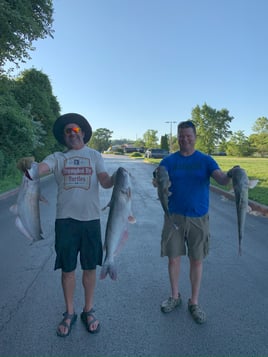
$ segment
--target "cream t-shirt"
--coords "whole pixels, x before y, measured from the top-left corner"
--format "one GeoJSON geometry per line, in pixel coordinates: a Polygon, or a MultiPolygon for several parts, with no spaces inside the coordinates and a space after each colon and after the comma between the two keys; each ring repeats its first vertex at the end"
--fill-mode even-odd
{"type": "Polygon", "coordinates": [[[58,186],[57,201],[56,218],[71,218],[83,221],[95,220],[100,218],[99,185],[97,174],[106,171],[104,165],[104,160],[99,152],[88,147],[84,146],[81,150],[70,150],[66,152],[57,152],[48,156],[43,160],[54,174],[58,186]]]}

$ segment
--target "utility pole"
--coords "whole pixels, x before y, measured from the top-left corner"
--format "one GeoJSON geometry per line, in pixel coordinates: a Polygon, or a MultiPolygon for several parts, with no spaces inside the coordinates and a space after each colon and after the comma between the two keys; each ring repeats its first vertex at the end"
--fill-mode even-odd
{"type": "Polygon", "coordinates": [[[170,150],[169,150],[171,154],[172,150],[172,124],[176,124],[176,121],[166,121],[165,123],[171,124],[170,125],[170,141],[169,139],[170,143],[169,146],[170,150]]]}

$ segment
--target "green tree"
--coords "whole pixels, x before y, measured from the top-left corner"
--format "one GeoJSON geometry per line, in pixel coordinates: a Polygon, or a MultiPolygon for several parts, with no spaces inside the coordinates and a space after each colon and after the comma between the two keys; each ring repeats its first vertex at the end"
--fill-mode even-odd
{"type": "Polygon", "coordinates": [[[16,167],[16,161],[19,157],[24,156],[32,155],[33,150],[38,146],[42,129],[38,122],[33,122],[31,114],[27,109],[23,109],[18,102],[14,94],[15,81],[3,75],[0,78],[0,129],[1,133],[0,138],[0,145],[1,149],[0,158],[0,177],[3,178],[7,176],[11,177],[19,176],[16,167]]]}
{"type": "Polygon", "coordinates": [[[33,154],[38,161],[42,159],[50,153],[56,150],[61,150],[62,148],[56,141],[52,132],[52,128],[55,120],[60,114],[60,106],[56,98],[53,94],[52,87],[48,76],[41,71],[33,69],[23,71],[14,82],[14,87],[13,92],[17,101],[23,110],[28,112],[38,133],[39,144],[34,149],[33,154]]]}
{"type": "Polygon", "coordinates": [[[249,141],[251,146],[256,154],[261,155],[259,156],[264,157],[268,155],[268,133],[262,132],[258,134],[253,134],[249,136],[249,141]]]}
{"type": "Polygon", "coordinates": [[[262,157],[266,156],[268,153],[268,119],[265,117],[259,117],[255,122],[252,128],[252,129],[255,133],[251,135],[250,135],[249,139],[250,145],[254,148],[254,152],[262,157]]]}
{"type": "Polygon", "coordinates": [[[134,146],[138,148],[143,148],[145,147],[145,143],[143,139],[139,138],[138,137],[134,143],[134,146]]]}
{"type": "Polygon", "coordinates": [[[100,128],[93,132],[93,133],[88,146],[89,146],[100,152],[103,152],[107,150],[111,145],[111,139],[113,132],[105,128],[100,128]]]}
{"type": "MultiPolygon", "coordinates": [[[[23,111],[14,97],[11,91],[7,90],[3,93],[0,88],[0,132],[1,132],[0,139],[0,179],[4,179],[6,177],[10,177],[14,178],[19,176],[19,172],[16,168],[16,162],[18,157],[31,155],[34,145],[35,134],[33,124],[30,117],[27,112],[23,111]]],[[[0,86],[1,88],[1,80],[0,82],[0,86]]]]}
{"type": "Polygon", "coordinates": [[[43,39],[49,36],[52,37],[53,32],[52,28],[53,18],[53,0],[0,0],[0,72],[4,73],[3,65],[8,61],[18,66],[18,61],[25,62],[25,59],[30,59],[29,51],[34,51],[33,42],[39,39],[43,39]]]}
{"type": "Polygon", "coordinates": [[[249,156],[252,152],[249,141],[247,137],[242,130],[239,130],[232,135],[226,146],[226,151],[228,155],[233,156],[238,156],[242,157],[245,156],[249,156]]]}
{"type": "Polygon", "coordinates": [[[217,110],[210,107],[206,103],[201,107],[197,105],[192,111],[192,120],[196,126],[198,136],[197,137],[197,143],[196,147],[201,150],[209,154],[212,154],[217,146],[224,140],[229,137],[232,133],[230,130],[230,124],[233,119],[234,118],[229,115],[229,111],[226,109],[217,110]]]}
{"type": "Polygon", "coordinates": [[[143,138],[146,148],[155,148],[159,146],[158,143],[158,139],[157,135],[158,131],[156,130],[149,129],[143,134],[143,138]]]}
{"type": "Polygon", "coordinates": [[[20,107],[11,93],[7,92],[6,94],[0,96],[0,129],[1,133],[0,140],[0,144],[1,150],[5,157],[14,158],[14,159],[19,157],[19,155],[25,156],[26,155],[30,155],[33,149],[34,145],[34,128],[29,114],[20,107]]]}
{"type": "Polygon", "coordinates": [[[264,117],[259,117],[255,122],[252,128],[253,132],[258,133],[256,134],[264,133],[268,133],[268,118],[264,117]]]}
{"type": "Polygon", "coordinates": [[[174,152],[179,150],[179,147],[177,135],[176,136],[172,136],[172,151],[174,152]]]}
{"type": "Polygon", "coordinates": [[[165,136],[161,136],[160,145],[161,149],[163,149],[169,151],[169,138],[167,134],[163,135],[165,136]]]}
{"type": "Polygon", "coordinates": [[[227,145],[227,141],[224,137],[219,144],[218,147],[218,152],[222,152],[222,153],[226,152],[227,145]]]}

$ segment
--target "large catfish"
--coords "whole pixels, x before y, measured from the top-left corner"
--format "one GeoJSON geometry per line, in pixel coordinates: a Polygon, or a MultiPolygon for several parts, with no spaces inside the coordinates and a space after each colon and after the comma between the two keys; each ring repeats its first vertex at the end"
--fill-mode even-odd
{"type": "Polygon", "coordinates": [[[157,189],[158,197],[160,201],[162,207],[165,214],[171,222],[174,228],[177,229],[179,228],[172,222],[168,208],[168,200],[171,193],[169,190],[169,188],[171,185],[168,172],[164,166],[160,165],[154,170],[153,175],[155,181],[157,185],[157,189]]]}
{"type": "Polygon", "coordinates": [[[248,177],[244,169],[239,166],[235,166],[230,170],[228,175],[232,177],[232,182],[235,196],[235,200],[237,213],[238,229],[239,251],[239,255],[243,254],[242,253],[241,242],[244,236],[245,228],[246,215],[248,210],[248,189],[253,187],[257,184],[258,180],[253,181],[249,181],[248,177]]]}
{"type": "Polygon", "coordinates": [[[114,186],[110,202],[106,207],[110,207],[105,236],[104,250],[106,251],[106,255],[103,264],[100,275],[100,279],[104,279],[108,273],[112,280],[116,280],[117,276],[117,273],[114,260],[120,249],[128,237],[128,223],[135,223],[136,221],[132,214],[131,203],[131,192],[130,175],[123,167],[119,167],[114,175],[114,186]]]}
{"type": "Polygon", "coordinates": [[[17,227],[23,235],[30,239],[33,243],[43,238],[42,235],[39,204],[40,196],[40,180],[38,172],[38,163],[34,162],[31,165],[31,169],[27,171],[23,176],[22,182],[18,193],[17,204],[10,207],[10,211],[17,216],[15,222],[17,227]]]}
{"type": "Polygon", "coordinates": [[[164,166],[159,166],[154,170],[153,174],[155,181],[156,179],[158,197],[165,214],[169,217],[168,204],[168,198],[171,194],[169,190],[169,188],[171,185],[169,178],[168,172],[164,166]]]}

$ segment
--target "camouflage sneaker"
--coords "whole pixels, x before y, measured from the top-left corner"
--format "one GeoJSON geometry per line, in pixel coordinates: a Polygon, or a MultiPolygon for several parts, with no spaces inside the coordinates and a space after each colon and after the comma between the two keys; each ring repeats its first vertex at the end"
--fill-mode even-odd
{"type": "Polygon", "coordinates": [[[161,311],[165,313],[167,313],[173,311],[176,307],[180,306],[181,302],[182,302],[180,294],[178,294],[178,298],[176,299],[172,297],[170,297],[161,304],[161,311]]]}
{"type": "Polygon", "coordinates": [[[191,302],[189,298],[188,305],[188,309],[193,318],[196,323],[201,324],[205,323],[206,321],[206,315],[204,311],[202,310],[200,306],[195,304],[191,304],[191,302]]]}

